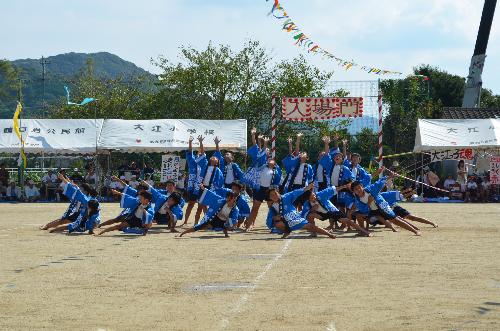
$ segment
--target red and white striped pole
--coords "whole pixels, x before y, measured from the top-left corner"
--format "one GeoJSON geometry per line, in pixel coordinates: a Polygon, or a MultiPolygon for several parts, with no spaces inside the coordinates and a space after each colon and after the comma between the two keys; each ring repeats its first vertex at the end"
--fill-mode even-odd
{"type": "Polygon", "coordinates": [[[380,168],[383,164],[383,127],[382,106],[382,94],[380,90],[379,89],[378,98],[378,111],[379,115],[378,130],[378,157],[377,161],[379,164],[380,168]]]}
{"type": "Polygon", "coordinates": [[[276,147],[276,96],[274,93],[272,96],[272,116],[271,121],[272,119],[271,146],[271,155],[272,159],[275,159],[276,147]]]}

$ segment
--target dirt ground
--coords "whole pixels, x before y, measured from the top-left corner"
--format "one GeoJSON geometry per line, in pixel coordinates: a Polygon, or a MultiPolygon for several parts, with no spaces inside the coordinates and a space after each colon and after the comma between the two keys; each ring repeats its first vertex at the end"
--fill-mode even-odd
{"type": "MultiPolygon", "coordinates": [[[[229,240],[214,232],[199,232],[180,239],[158,226],[145,237],[117,232],[97,238],[86,235],[50,234],[37,228],[41,224],[58,217],[66,209],[66,204],[0,204],[0,330],[336,330],[500,330],[500,204],[404,204],[408,210],[438,222],[438,229],[422,225],[423,237],[417,237],[406,231],[395,233],[378,227],[371,238],[354,237],[353,233],[340,234],[337,240],[325,238],[310,239],[306,233],[298,232],[284,241],[264,228],[264,212],[259,216],[257,229],[252,233],[234,233],[229,240]]],[[[118,204],[102,204],[104,220],[119,213],[118,204]]]]}

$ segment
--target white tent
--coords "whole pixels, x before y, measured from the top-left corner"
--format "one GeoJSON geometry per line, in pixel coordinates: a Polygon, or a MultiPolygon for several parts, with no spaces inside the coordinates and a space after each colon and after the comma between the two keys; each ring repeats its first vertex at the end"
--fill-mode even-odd
{"type": "MultiPolygon", "coordinates": [[[[187,149],[189,136],[201,135],[205,137],[204,143],[207,149],[213,149],[215,145],[213,140],[217,135],[221,140],[220,148],[237,151],[245,151],[247,146],[247,125],[246,120],[183,120],[161,119],[156,120],[82,119],[23,119],[20,126],[25,143],[25,152],[30,153],[59,154],[93,154],[98,150],[102,152],[114,150],[125,152],[158,152],[177,151],[187,149]]],[[[21,144],[13,129],[13,121],[9,119],[0,120],[0,153],[18,153],[21,144]]],[[[193,145],[198,146],[197,139],[193,145]]]]}
{"type": "MultiPolygon", "coordinates": [[[[20,123],[20,128],[25,144],[25,149],[26,153],[63,154],[91,154],[96,152],[96,146],[103,124],[102,119],[28,119],[22,119],[20,123]]],[[[7,153],[18,153],[20,148],[21,144],[16,134],[13,129],[13,119],[2,119],[0,122],[0,152],[7,153]]]]}
{"type": "Polygon", "coordinates": [[[417,124],[414,152],[417,152],[455,148],[492,149],[498,149],[500,146],[500,119],[419,119],[417,124]]]}

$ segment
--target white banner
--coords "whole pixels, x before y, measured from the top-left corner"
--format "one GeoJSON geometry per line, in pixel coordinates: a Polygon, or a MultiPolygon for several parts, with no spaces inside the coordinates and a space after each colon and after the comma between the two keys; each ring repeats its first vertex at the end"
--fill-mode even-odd
{"type": "Polygon", "coordinates": [[[471,119],[457,120],[439,119],[435,120],[423,119],[419,119],[416,134],[414,151],[419,152],[423,151],[458,148],[498,148],[500,145],[500,119],[471,119]]]}
{"type": "Polygon", "coordinates": [[[490,183],[493,184],[500,184],[500,156],[492,156],[490,160],[490,183]]]}
{"type": "MultiPolygon", "coordinates": [[[[20,122],[20,130],[25,141],[25,153],[68,154],[92,154],[96,152],[96,146],[103,123],[102,119],[95,120],[91,119],[22,119],[20,122]]],[[[21,146],[21,144],[13,129],[13,120],[9,119],[2,119],[0,122],[0,152],[13,153],[18,153],[21,146]]]]}
{"type": "Polygon", "coordinates": [[[474,153],[473,149],[469,148],[463,148],[461,149],[449,149],[437,151],[432,151],[430,152],[431,156],[431,161],[429,162],[433,162],[445,160],[472,160],[474,157],[474,153]]]}
{"type": "Polygon", "coordinates": [[[179,179],[181,172],[181,160],[180,156],[175,155],[171,154],[162,155],[161,172],[161,182],[165,182],[168,180],[173,180],[177,183],[179,179]]]}
{"type": "Polygon", "coordinates": [[[296,98],[284,97],[282,100],[282,115],[284,119],[294,121],[324,120],[341,117],[362,117],[363,109],[363,97],[351,97],[339,98],[335,97],[329,98],[296,98]]]}

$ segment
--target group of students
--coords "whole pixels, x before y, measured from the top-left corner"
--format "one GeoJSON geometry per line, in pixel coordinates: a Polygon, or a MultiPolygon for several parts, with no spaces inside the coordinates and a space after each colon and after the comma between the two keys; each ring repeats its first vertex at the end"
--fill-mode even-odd
{"type": "MultiPolygon", "coordinates": [[[[330,137],[323,137],[324,148],[318,155],[315,165],[310,165],[307,152],[300,151],[302,134],[298,134],[294,149],[292,138],[288,139],[289,154],[281,161],[286,174],[283,178],[281,168],[271,156],[268,146],[269,138],[257,135],[255,127],[251,132],[252,144],[248,151],[252,163],[246,172],[242,171],[230,152],[221,154],[218,136],[214,140],[216,149],[212,157],[207,158],[203,143],[204,137],[198,136],[199,149],[196,153],[193,149],[194,137],[190,137],[186,155],[188,174],[186,197],[187,203],[185,216],[182,211],[186,202],[177,191],[174,181],[167,181],[166,190],[158,190],[143,180],[136,189],[125,184],[122,192],[113,190],[113,194],[120,196],[120,207],[124,209],[117,217],[101,223],[96,191],[84,184],[79,187],[63,176],[58,175],[63,183],[63,192],[70,200],[70,205],[62,217],[45,225],[41,229],[50,231],[87,232],[97,235],[116,230],[145,235],[154,223],[167,225],[171,232],[178,232],[175,225],[184,218],[182,225],[186,225],[195,206],[194,226],[184,230],[179,236],[209,228],[222,231],[225,237],[229,237],[229,231],[241,228],[251,232],[263,201],[267,204],[266,226],[274,233],[287,237],[291,232],[302,229],[311,232],[311,236],[323,235],[335,239],[334,231],[356,230],[360,236],[371,236],[370,227],[379,224],[397,232],[396,226],[420,236],[420,230],[412,221],[437,226],[431,221],[411,214],[396,203],[410,198],[413,193],[412,187],[401,191],[383,191],[388,178],[382,176],[372,184],[372,176],[360,165],[361,157],[356,153],[347,154],[347,142],[343,140],[343,152],[338,148],[338,138],[334,138],[332,149],[330,137]],[[253,203],[251,208],[244,187],[252,192],[253,203]],[[316,220],[329,222],[325,229],[316,225],[316,220]]],[[[385,168],[381,167],[376,175],[381,176],[385,168]]]]}

